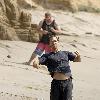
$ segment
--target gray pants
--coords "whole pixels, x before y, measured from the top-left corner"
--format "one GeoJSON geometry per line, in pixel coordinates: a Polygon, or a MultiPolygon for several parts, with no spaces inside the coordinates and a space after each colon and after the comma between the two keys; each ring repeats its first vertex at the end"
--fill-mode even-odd
{"type": "Polygon", "coordinates": [[[72,79],[62,80],[57,80],[53,79],[51,83],[51,89],[50,96],[50,100],[72,100],[72,90],[73,88],[72,79]]]}

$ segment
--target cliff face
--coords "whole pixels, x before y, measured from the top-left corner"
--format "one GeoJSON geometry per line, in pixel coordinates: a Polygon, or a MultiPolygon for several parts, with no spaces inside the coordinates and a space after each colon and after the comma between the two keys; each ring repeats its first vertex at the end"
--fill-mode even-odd
{"type": "Polygon", "coordinates": [[[100,12],[100,5],[99,7],[100,3],[100,0],[31,0],[45,8],[52,9],[61,9],[59,10],[63,9],[61,10],[67,10],[72,12],[79,11],[83,11],[96,12],[100,12]]]}
{"type": "Polygon", "coordinates": [[[23,40],[28,41],[28,36],[31,23],[31,13],[27,11],[29,10],[25,10],[25,6],[26,7],[31,4],[27,4],[29,3],[22,1],[24,0],[20,1],[23,2],[23,6],[21,7],[20,8],[21,4],[20,6],[19,3],[20,5],[19,0],[0,0],[0,39],[16,40],[21,40],[19,39],[23,40]]]}
{"type": "Polygon", "coordinates": [[[100,6],[100,1],[98,0],[0,0],[0,39],[18,40],[33,41],[31,42],[36,41],[34,42],[38,41],[38,35],[36,29],[35,31],[36,26],[32,25],[32,27],[31,28],[31,23],[32,17],[31,12],[34,12],[34,9],[41,7],[41,8],[46,9],[53,9],[58,10],[60,9],[73,12],[80,11],[87,11],[94,12],[92,11],[98,12],[100,11],[99,4],[100,6]]]}

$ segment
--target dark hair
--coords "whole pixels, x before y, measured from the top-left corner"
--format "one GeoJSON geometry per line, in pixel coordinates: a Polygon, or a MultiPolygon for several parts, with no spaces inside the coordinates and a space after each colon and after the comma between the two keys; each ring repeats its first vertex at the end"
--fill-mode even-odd
{"type": "Polygon", "coordinates": [[[50,12],[46,12],[45,15],[45,17],[51,16],[51,13],[50,12]]]}
{"type": "Polygon", "coordinates": [[[56,37],[57,41],[59,41],[59,37],[55,35],[52,35],[50,38],[50,40],[54,38],[52,37],[56,37]]]}

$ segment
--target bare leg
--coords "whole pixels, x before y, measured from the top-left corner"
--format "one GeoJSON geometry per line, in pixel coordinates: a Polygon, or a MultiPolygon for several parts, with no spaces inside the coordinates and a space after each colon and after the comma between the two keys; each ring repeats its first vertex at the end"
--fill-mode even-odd
{"type": "Polygon", "coordinates": [[[37,57],[37,56],[38,55],[33,52],[28,62],[25,62],[26,65],[30,65],[32,61],[33,60],[37,57]]]}

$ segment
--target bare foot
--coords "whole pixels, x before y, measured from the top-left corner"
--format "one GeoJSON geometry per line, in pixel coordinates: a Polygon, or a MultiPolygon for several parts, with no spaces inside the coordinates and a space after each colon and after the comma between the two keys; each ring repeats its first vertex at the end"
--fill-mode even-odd
{"type": "Polygon", "coordinates": [[[31,64],[29,62],[25,62],[22,64],[29,65],[31,64]]]}

